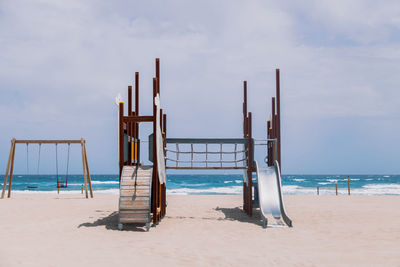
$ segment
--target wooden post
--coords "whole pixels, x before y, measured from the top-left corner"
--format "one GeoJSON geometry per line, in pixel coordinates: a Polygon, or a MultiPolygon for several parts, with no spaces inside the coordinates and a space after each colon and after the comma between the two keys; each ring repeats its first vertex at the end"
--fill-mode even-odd
{"type": "Polygon", "coordinates": [[[135,112],[136,116],[139,116],[139,72],[135,72],[135,112]]]}
{"type": "MultiPolygon", "coordinates": [[[[166,183],[164,183],[162,189],[162,217],[164,217],[166,213],[166,183]]],[[[166,121],[167,117],[166,114],[163,114],[162,126],[163,132],[163,136],[164,140],[166,139],[166,121]]],[[[164,149],[164,157],[166,154],[166,142],[164,141],[163,143],[164,149]]]]}
{"type": "Polygon", "coordinates": [[[282,170],[281,153],[281,122],[280,103],[280,70],[278,69],[276,69],[276,108],[277,112],[276,127],[277,149],[277,155],[278,159],[277,159],[279,163],[280,171],[282,170]]]}
{"type": "Polygon", "coordinates": [[[336,195],[338,195],[338,182],[336,180],[336,186],[335,184],[336,191],[336,195]]]}
{"type": "MultiPolygon", "coordinates": [[[[126,126],[128,139],[127,146],[128,144],[127,151],[129,165],[132,165],[132,154],[134,153],[132,150],[132,136],[134,136],[134,123],[128,122],[127,121],[126,126]]],[[[131,116],[132,114],[132,86],[128,86],[128,116],[131,116]]]]}
{"type": "Polygon", "coordinates": [[[91,178],[89,170],[87,155],[86,148],[85,139],[83,145],[85,160],[86,170],[87,174],[89,189],[91,198],[93,198],[93,193],[91,181],[91,178]]]}
{"type": "Polygon", "coordinates": [[[10,151],[7,165],[6,169],[6,173],[5,174],[3,186],[1,198],[4,198],[6,187],[8,180],[8,176],[10,168],[13,152],[13,150],[15,146],[15,139],[14,137],[11,141],[10,151]]]}
{"type": "Polygon", "coordinates": [[[120,102],[119,107],[119,177],[120,175],[119,180],[121,180],[121,176],[122,170],[124,163],[124,132],[123,121],[124,103],[122,102],[120,102]]]}
{"type": "MultiPolygon", "coordinates": [[[[272,166],[273,164],[272,158],[273,152],[273,143],[268,141],[267,150],[267,160],[268,158],[267,164],[268,166],[272,166]]],[[[267,139],[272,139],[271,130],[272,130],[271,126],[271,122],[269,119],[267,122],[267,139]]]]}
{"type": "MultiPolygon", "coordinates": [[[[271,107],[272,117],[272,124],[271,135],[272,139],[276,139],[277,138],[276,133],[276,127],[277,129],[276,120],[275,106],[276,100],[275,102],[275,97],[272,97],[271,107]]],[[[272,152],[271,162],[271,166],[272,166],[274,161],[277,160],[276,156],[275,156],[277,153],[277,142],[275,141],[272,146],[271,152],[272,152]]]]}
{"type": "MultiPolygon", "coordinates": [[[[135,115],[138,116],[139,116],[139,72],[135,72],[135,115]]],[[[135,123],[135,134],[134,138],[137,139],[134,141],[138,141],[139,137],[139,123],[135,123]]],[[[140,159],[138,146],[140,145],[136,143],[135,146],[135,150],[137,154],[136,161],[136,165],[138,165],[140,164],[139,159],[140,159]]]]}
{"type": "Polygon", "coordinates": [[[252,134],[252,114],[250,111],[248,114],[248,140],[249,150],[248,148],[249,153],[248,160],[249,160],[248,167],[248,194],[247,199],[248,197],[248,212],[249,216],[252,216],[253,202],[252,196],[253,198],[252,190],[253,185],[252,181],[253,165],[253,153],[252,134]]]}
{"type": "Polygon", "coordinates": [[[14,166],[15,152],[15,147],[16,141],[14,138],[14,142],[13,149],[11,162],[10,175],[8,189],[8,198],[12,197],[11,196],[12,183],[13,173],[14,166]]]}
{"type": "Polygon", "coordinates": [[[154,77],[153,80],[153,166],[152,187],[152,204],[153,222],[155,225],[158,221],[157,211],[158,205],[158,186],[159,181],[158,181],[156,153],[156,113],[157,111],[155,103],[155,97],[157,93],[157,78],[154,77]]]}
{"type": "Polygon", "coordinates": [[[348,195],[350,195],[350,179],[348,176],[348,195]]]}
{"type": "MultiPolygon", "coordinates": [[[[248,133],[247,120],[248,122],[247,113],[247,81],[243,81],[243,138],[248,138],[248,133]]],[[[248,214],[248,196],[247,198],[248,192],[248,186],[249,185],[244,182],[243,183],[243,207],[244,211],[248,214]]],[[[248,149],[249,145],[245,144],[244,146],[246,153],[245,153],[248,158],[248,149]]]]}
{"type": "Polygon", "coordinates": [[[156,70],[157,86],[157,93],[160,94],[160,59],[158,58],[156,58],[156,70]]]}
{"type": "Polygon", "coordinates": [[[87,181],[86,166],[85,162],[84,147],[84,140],[82,137],[81,141],[81,145],[82,161],[83,172],[84,180],[85,192],[86,198],[88,198],[87,181]]]}

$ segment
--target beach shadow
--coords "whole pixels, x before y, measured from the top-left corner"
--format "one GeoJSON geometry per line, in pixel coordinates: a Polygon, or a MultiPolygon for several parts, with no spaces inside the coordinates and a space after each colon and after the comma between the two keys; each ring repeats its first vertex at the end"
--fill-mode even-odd
{"type": "MultiPolygon", "coordinates": [[[[93,222],[86,222],[79,225],[78,228],[83,227],[93,227],[104,226],[108,230],[113,230],[120,231],[118,228],[118,212],[115,211],[108,215],[108,216],[100,218],[93,222]]],[[[123,231],[145,232],[144,225],[145,224],[124,224],[123,231]]]]}
{"type": "Polygon", "coordinates": [[[204,220],[225,221],[237,221],[245,223],[251,223],[256,225],[263,226],[263,224],[262,219],[259,212],[255,211],[253,211],[253,216],[249,217],[242,209],[238,207],[232,208],[223,208],[217,207],[213,210],[219,211],[223,213],[225,217],[206,217],[184,216],[170,216],[166,215],[165,217],[167,218],[178,219],[199,219],[204,220]]]}
{"type": "Polygon", "coordinates": [[[245,223],[250,223],[262,226],[263,225],[262,220],[262,219],[259,212],[257,212],[253,211],[253,213],[252,217],[248,216],[242,209],[238,207],[232,208],[222,208],[218,207],[214,209],[221,212],[224,214],[225,218],[220,219],[223,220],[237,221],[245,223]]]}

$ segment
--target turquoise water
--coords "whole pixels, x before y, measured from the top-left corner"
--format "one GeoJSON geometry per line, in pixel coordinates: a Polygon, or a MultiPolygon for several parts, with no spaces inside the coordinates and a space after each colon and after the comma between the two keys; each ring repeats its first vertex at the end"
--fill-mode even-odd
{"type": "MultiPolygon", "coordinates": [[[[242,194],[242,176],[237,174],[213,174],[203,175],[199,174],[181,175],[172,174],[167,176],[167,194],[242,194]]],[[[320,194],[335,194],[335,184],[338,183],[339,194],[347,194],[347,175],[283,175],[282,179],[283,191],[284,194],[316,194],[316,188],[320,187],[320,194]]],[[[350,175],[351,191],[353,195],[400,195],[400,175],[350,175]]],[[[21,192],[41,192],[45,191],[49,192],[57,190],[56,175],[14,175],[13,180],[13,190],[21,192]],[[37,189],[30,189],[26,187],[29,185],[36,185],[37,189]]],[[[92,188],[99,193],[118,193],[119,184],[118,179],[118,175],[92,175],[92,188]]],[[[68,178],[68,188],[60,190],[69,192],[80,191],[83,184],[83,175],[70,175],[68,178]]],[[[3,187],[4,175],[0,176],[1,185],[3,187]]],[[[63,182],[66,176],[60,176],[63,182]]]]}

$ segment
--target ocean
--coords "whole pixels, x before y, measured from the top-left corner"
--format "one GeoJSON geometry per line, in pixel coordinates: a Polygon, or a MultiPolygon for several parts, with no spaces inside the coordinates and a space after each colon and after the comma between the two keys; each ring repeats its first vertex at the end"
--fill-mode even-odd
{"type": "MultiPolygon", "coordinates": [[[[200,194],[242,194],[242,175],[238,174],[210,174],[206,175],[196,174],[187,174],[185,175],[171,174],[167,176],[167,194],[191,195],[200,194]]],[[[334,195],[336,181],[338,184],[338,194],[347,194],[347,175],[283,175],[282,180],[283,194],[317,194],[317,186],[321,195],[334,195]]],[[[400,175],[350,175],[351,195],[400,195],[400,175]]],[[[44,192],[56,192],[57,188],[56,175],[13,175],[13,191],[18,191],[19,193],[44,192]],[[28,188],[28,185],[33,185],[38,188],[28,188]]],[[[92,175],[92,186],[95,193],[113,193],[118,194],[119,183],[118,180],[118,175],[92,175]]],[[[80,192],[83,184],[83,175],[70,175],[68,178],[68,188],[59,189],[65,193],[80,192]]],[[[4,174],[0,178],[1,186],[3,186],[4,174]]],[[[66,176],[60,176],[63,182],[66,176]]]]}

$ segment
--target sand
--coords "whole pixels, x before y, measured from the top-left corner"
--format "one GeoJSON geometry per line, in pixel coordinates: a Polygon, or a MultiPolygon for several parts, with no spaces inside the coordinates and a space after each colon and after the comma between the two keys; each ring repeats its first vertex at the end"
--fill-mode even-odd
{"type": "Polygon", "coordinates": [[[95,198],[87,200],[80,195],[29,194],[14,194],[12,198],[0,200],[0,266],[153,266],[157,265],[171,266],[264,266],[268,264],[289,266],[400,266],[400,197],[392,196],[285,196],[286,209],[293,222],[293,228],[275,226],[264,229],[258,211],[252,219],[241,211],[241,195],[218,196],[168,196],[167,215],[159,225],[145,232],[144,228],[132,226],[123,231],[117,229],[118,216],[117,211],[118,195],[95,194],[95,198]]]}

